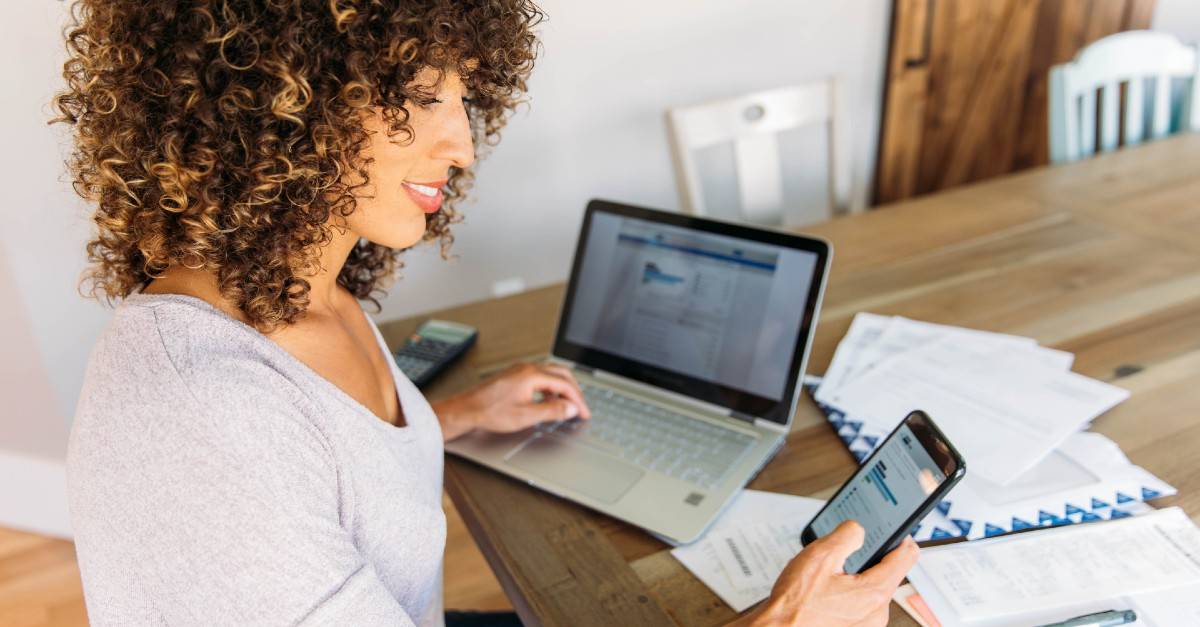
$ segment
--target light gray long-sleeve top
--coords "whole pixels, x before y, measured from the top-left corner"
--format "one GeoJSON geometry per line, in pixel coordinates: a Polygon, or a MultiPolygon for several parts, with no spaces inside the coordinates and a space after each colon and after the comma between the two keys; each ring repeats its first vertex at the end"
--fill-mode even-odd
{"type": "MultiPolygon", "coordinates": [[[[393,373],[407,425],[401,429],[386,423],[261,334],[199,300],[182,296],[134,295],[123,301],[92,355],[72,431],[68,461],[71,514],[89,618],[94,625],[250,625],[254,624],[437,625],[442,623],[441,582],[446,520],[441,506],[443,446],[437,417],[419,391],[393,365],[393,373]]],[[[376,328],[381,351],[387,349],[376,328]]]]}

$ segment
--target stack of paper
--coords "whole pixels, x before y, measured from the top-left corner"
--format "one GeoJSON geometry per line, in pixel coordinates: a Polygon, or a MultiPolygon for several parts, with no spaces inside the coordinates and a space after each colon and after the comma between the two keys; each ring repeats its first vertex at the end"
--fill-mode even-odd
{"type": "Polygon", "coordinates": [[[1082,432],[1091,420],[1129,396],[1126,390],[1071,372],[1072,354],[1040,346],[1032,339],[863,313],[856,316],[824,378],[808,386],[842,439],[861,462],[912,409],[924,409],[947,434],[967,461],[968,475],[918,528],[917,540],[964,536],[974,539],[1020,529],[1120,517],[1148,509],[1140,501],[1175,493],[1175,489],[1128,461],[1115,444],[1098,434],[1082,432]]]}
{"type": "Polygon", "coordinates": [[[925,549],[908,578],[941,625],[981,627],[1054,623],[1082,615],[1109,610],[1134,610],[1139,618],[1137,625],[1192,625],[1200,623],[1200,531],[1180,508],[1170,508],[1134,518],[1091,525],[1063,528],[925,549]]]}
{"type": "Polygon", "coordinates": [[[671,554],[734,610],[740,612],[767,598],[777,577],[786,565],[801,549],[799,538],[802,531],[823,506],[825,501],[802,497],[749,490],[743,490],[701,539],[691,544],[673,549],[671,554]]]}

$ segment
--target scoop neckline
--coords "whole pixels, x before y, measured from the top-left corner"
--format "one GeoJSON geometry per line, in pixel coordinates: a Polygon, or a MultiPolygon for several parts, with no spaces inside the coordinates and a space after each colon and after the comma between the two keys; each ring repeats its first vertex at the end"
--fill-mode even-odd
{"type": "MultiPolygon", "coordinates": [[[[375,423],[402,435],[409,436],[413,433],[411,415],[406,409],[406,392],[402,390],[400,373],[395,363],[389,360],[389,368],[399,407],[405,421],[405,426],[398,426],[385,420],[316,371],[253,327],[232,317],[203,299],[194,296],[173,293],[151,294],[136,292],[126,297],[124,301],[133,305],[138,301],[159,301],[172,302],[204,311],[234,325],[256,341],[265,344],[269,350],[301,372],[307,378],[313,380],[344,405],[375,423]]],[[[371,327],[379,348],[389,357],[390,351],[376,325],[364,311],[363,313],[371,327]]]]}

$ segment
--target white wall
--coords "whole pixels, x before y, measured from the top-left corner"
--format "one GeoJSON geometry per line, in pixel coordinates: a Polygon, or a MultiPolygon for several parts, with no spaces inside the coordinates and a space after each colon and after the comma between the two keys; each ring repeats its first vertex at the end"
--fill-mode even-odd
{"type": "Polygon", "coordinates": [[[1200,42],[1200,3],[1196,0],[1158,0],[1152,24],[1153,29],[1174,34],[1186,43],[1193,44],[1200,42]]]}
{"type": "MultiPolygon", "coordinates": [[[[564,280],[585,202],[597,196],[660,208],[678,208],[663,114],[667,108],[830,76],[842,78],[852,132],[856,193],[864,198],[874,161],[891,1],[883,0],[729,2],[725,0],[610,0],[606,2],[547,0],[541,3],[551,19],[543,26],[544,53],[530,83],[530,110],[515,117],[493,155],[479,163],[475,203],[465,207],[466,222],[456,228],[455,262],[445,263],[429,250],[410,254],[408,268],[385,302],[382,318],[391,319],[488,296],[492,282],[518,276],[530,287],[564,280]]],[[[810,165],[824,169],[823,158],[810,165]]]]}
{"type": "MultiPolygon", "coordinates": [[[[49,100],[60,84],[63,49],[60,32],[65,3],[25,0],[8,7],[0,29],[0,55],[5,96],[0,101],[0,129],[4,142],[0,155],[3,197],[0,208],[0,272],[10,277],[0,296],[7,333],[23,335],[36,354],[8,344],[2,348],[6,367],[38,372],[53,390],[53,401],[44,410],[62,420],[71,413],[87,353],[108,315],[99,304],[81,299],[77,291],[77,279],[83,267],[83,245],[87,236],[86,206],[71,192],[64,172],[65,128],[46,126],[52,116],[49,100]]],[[[0,420],[14,421],[12,398],[0,399],[0,420]]],[[[23,395],[29,400],[36,391],[23,395]]]]}
{"type": "Polygon", "coordinates": [[[71,193],[63,174],[62,129],[47,128],[50,96],[59,86],[63,52],[60,32],[65,3],[40,0],[24,0],[7,5],[5,19],[0,25],[0,64],[5,96],[0,101],[0,136],[4,139],[0,159],[0,307],[0,436],[0,523],[63,535],[67,530],[62,463],[66,442],[67,422],[76,398],[87,353],[109,315],[101,306],[81,299],[76,292],[77,278],[83,266],[82,248],[87,234],[85,206],[71,193]]]}

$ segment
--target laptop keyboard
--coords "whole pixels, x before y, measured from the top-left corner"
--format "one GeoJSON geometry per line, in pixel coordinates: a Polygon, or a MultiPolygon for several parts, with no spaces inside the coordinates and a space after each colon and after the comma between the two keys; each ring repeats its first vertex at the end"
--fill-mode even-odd
{"type": "Polygon", "coordinates": [[[662,473],[712,490],[754,443],[756,437],[681,414],[657,405],[646,403],[606,388],[582,384],[584,397],[593,414],[589,421],[575,420],[542,425],[538,431],[569,434],[645,469],[662,473]]]}

